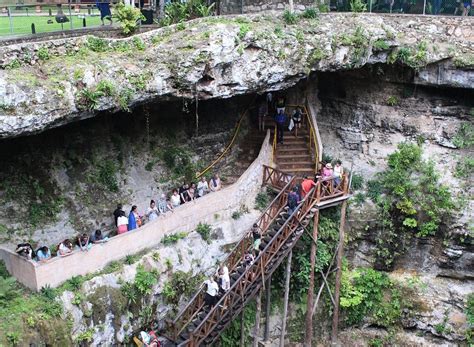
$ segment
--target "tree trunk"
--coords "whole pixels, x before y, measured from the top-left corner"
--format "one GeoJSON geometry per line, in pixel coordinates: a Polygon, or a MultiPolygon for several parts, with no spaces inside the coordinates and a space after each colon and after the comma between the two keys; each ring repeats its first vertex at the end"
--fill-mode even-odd
{"type": "Polygon", "coordinates": [[[318,237],[319,209],[315,213],[313,223],[313,238],[311,243],[310,260],[311,266],[310,275],[310,279],[307,297],[307,306],[305,324],[305,334],[304,347],[311,347],[312,343],[313,327],[312,310],[314,298],[314,271],[316,259],[317,244],[316,244],[318,237]]]}
{"type": "Polygon", "coordinates": [[[261,290],[260,290],[257,296],[256,301],[256,320],[254,334],[253,347],[258,347],[259,336],[260,332],[260,328],[261,310],[261,290]]]}
{"type": "Polygon", "coordinates": [[[288,307],[289,291],[291,272],[292,250],[291,250],[287,258],[286,272],[285,283],[284,304],[282,322],[282,324],[280,342],[279,346],[284,347],[284,343],[286,331],[286,320],[288,307]]]}
{"type": "Polygon", "coordinates": [[[347,200],[342,203],[340,224],[339,231],[339,246],[337,256],[337,268],[335,286],[335,291],[334,298],[335,302],[334,309],[332,327],[332,334],[331,338],[333,345],[337,340],[338,328],[339,314],[340,292],[341,279],[342,273],[342,261],[344,249],[344,231],[347,200]]]}

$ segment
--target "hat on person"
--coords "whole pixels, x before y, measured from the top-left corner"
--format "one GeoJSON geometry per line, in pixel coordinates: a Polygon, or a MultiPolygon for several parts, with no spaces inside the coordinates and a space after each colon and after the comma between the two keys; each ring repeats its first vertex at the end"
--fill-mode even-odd
{"type": "Polygon", "coordinates": [[[327,163],[326,166],[326,168],[331,169],[332,169],[332,164],[331,163],[327,163]]]}

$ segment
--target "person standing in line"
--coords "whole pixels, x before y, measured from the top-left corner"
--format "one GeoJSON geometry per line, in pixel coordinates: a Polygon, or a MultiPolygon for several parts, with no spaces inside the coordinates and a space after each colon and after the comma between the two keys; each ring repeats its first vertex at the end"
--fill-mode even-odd
{"type": "Polygon", "coordinates": [[[179,194],[177,189],[174,189],[172,194],[170,198],[170,201],[173,208],[180,206],[181,202],[181,198],[179,194]]]}
{"type": "Polygon", "coordinates": [[[205,176],[202,176],[197,186],[197,193],[198,197],[201,197],[205,195],[209,192],[209,186],[206,180],[205,176]]]}
{"type": "Polygon", "coordinates": [[[283,114],[285,111],[286,102],[284,97],[283,96],[279,96],[276,102],[276,110],[278,114],[281,111],[283,114]]]}
{"type": "Polygon", "coordinates": [[[139,227],[138,222],[139,217],[137,207],[136,205],[133,205],[130,211],[128,219],[128,231],[134,230],[135,229],[139,227]]]}
{"type": "Polygon", "coordinates": [[[297,187],[294,187],[292,191],[288,193],[288,213],[291,215],[294,211],[298,205],[300,201],[297,187]]]}
{"type": "Polygon", "coordinates": [[[301,198],[304,199],[307,194],[311,191],[312,187],[316,185],[316,184],[313,180],[308,177],[310,176],[305,176],[305,177],[301,184],[301,198]]]}
{"type": "Polygon", "coordinates": [[[334,179],[334,183],[335,187],[339,185],[342,179],[343,175],[343,168],[341,164],[342,164],[340,160],[337,160],[333,171],[334,179]]]}
{"type": "Polygon", "coordinates": [[[118,204],[117,207],[113,213],[115,221],[115,225],[116,227],[118,226],[117,223],[118,218],[123,214],[121,213],[125,213],[124,212],[122,209],[122,204],[118,204]]]}
{"type": "Polygon", "coordinates": [[[298,129],[301,128],[302,114],[300,109],[298,108],[297,108],[292,115],[292,119],[294,123],[295,135],[295,137],[298,137],[298,129]]]}
{"type": "Polygon", "coordinates": [[[128,219],[126,216],[124,211],[122,211],[120,216],[118,217],[117,224],[117,234],[122,234],[128,231],[128,219]]]}
{"type": "Polygon", "coordinates": [[[48,247],[47,246],[43,246],[36,251],[36,260],[43,263],[47,261],[47,260],[51,258],[51,253],[48,247]]]}
{"type": "Polygon", "coordinates": [[[209,183],[210,190],[213,192],[219,191],[221,188],[221,181],[218,175],[219,174],[214,174],[213,179],[212,177],[209,183]]]}
{"type": "Polygon", "coordinates": [[[266,102],[262,102],[259,107],[258,112],[258,125],[259,131],[264,131],[265,129],[265,117],[267,116],[268,112],[268,107],[266,102]]]}
{"type": "Polygon", "coordinates": [[[158,208],[157,208],[154,200],[150,200],[150,205],[147,210],[145,214],[148,219],[150,222],[158,218],[159,214],[158,208]]]}
{"type": "Polygon", "coordinates": [[[229,271],[227,266],[223,265],[219,270],[219,274],[221,290],[225,293],[226,292],[230,289],[230,280],[229,271]]]}
{"type": "Polygon", "coordinates": [[[212,307],[216,304],[216,300],[219,289],[218,285],[214,278],[214,276],[210,276],[209,279],[204,282],[204,283],[207,287],[205,296],[204,300],[207,307],[208,305],[212,310],[212,307]]]}
{"type": "Polygon", "coordinates": [[[283,141],[285,126],[287,122],[287,117],[282,109],[279,109],[278,113],[275,118],[275,121],[277,125],[277,141],[279,144],[283,144],[283,141]]]}

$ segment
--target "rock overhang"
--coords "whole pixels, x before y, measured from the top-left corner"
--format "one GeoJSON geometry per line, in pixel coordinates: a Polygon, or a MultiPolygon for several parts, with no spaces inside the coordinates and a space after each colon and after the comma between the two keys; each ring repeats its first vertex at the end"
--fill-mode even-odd
{"type": "Polygon", "coordinates": [[[324,14],[315,19],[300,19],[296,25],[287,25],[280,15],[264,13],[244,16],[208,17],[173,26],[161,28],[123,39],[106,39],[86,36],[31,43],[22,43],[0,47],[0,117],[0,139],[35,133],[81,119],[93,117],[103,111],[114,112],[152,101],[163,101],[175,98],[205,99],[224,98],[245,94],[290,88],[313,72],[356,69],[368,64],[398,64],[415,70],[413,83],[459,88],[474,88],[474,22],[472,18],[338,13],[324,14]]]}

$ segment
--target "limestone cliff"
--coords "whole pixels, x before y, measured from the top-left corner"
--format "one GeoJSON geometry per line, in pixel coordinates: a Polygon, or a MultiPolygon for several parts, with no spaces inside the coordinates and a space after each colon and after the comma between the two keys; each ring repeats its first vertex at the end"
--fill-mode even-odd
{"type": "Polygon", "coordinates": [[[205,18],[155,30],[125,39],[101,39],[93,37],[70,38],[38,43],[23,43],[0,48],[0,115],[0,137],[6,138],[36,132],[80,119],[92,117],[102,111],[126,110],[140,103],[178,98],[225,98],[241,94],[286,89],[294,85],[313,71],[349,70],[369,64],[386,63],[410,66],[418,72],[413,77],[414,83],[472,88],[474,84],[474,34],[472,18],[455,18],[369,15],[330,13],[311,19],[298,18],[297,24],[287,25],[280,16],[273,14],[205,18]]]}

